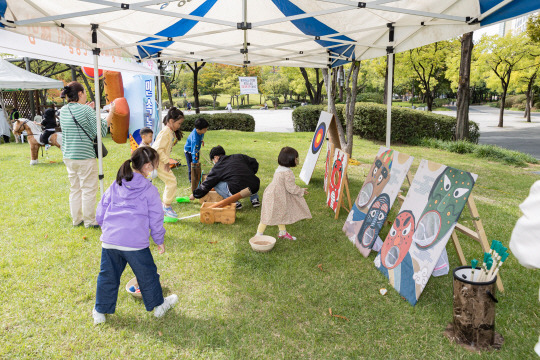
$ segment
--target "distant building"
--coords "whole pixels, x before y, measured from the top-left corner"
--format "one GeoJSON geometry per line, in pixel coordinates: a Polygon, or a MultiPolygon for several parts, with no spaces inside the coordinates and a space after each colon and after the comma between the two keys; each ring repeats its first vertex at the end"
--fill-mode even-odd
{"type": "Polygon", "coordinates": [[[527,27],[527,22],[530,16],[534,16],[539,14],[539,12],[535,12],[504,22],[499,25],[499,35],[504,36],[511,32],[514,34],[519,34],[526,31],[527,27]]]}

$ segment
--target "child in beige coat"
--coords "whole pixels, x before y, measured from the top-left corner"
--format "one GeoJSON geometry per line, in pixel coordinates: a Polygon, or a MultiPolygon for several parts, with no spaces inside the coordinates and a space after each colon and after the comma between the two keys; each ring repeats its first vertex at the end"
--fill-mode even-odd
{"type": "Polygon", "coordinates": [[[278,162],[279,166],[276,170],[272,181],[265,190],[263,196],[261,215],[261,220],[257,230],[257,235],[262,235],[268,225],[278,225],[280,239],[296,240],[296,238],[289,234],[286,229],[286,225],[295,223],[303,219],[311,219],[311,214],[303,195],[308,194],[307,189],[301,188],[295,184],[295,177],[291,167],[297,166],[299,162],[297,151],[290,147],[283,147],[278,157],[278,162]]]}
{"type": "Polygon", "coordinates": [[[170,156],[172,149],[176,142],[182,138],[182,134],[180,131],[180,127],[184,120],[183,112],[175,107],[171,107],[163,120],[164,127],[159,133],[152,147],[158,152],[160,165],[157,170],[158,176],[165,184],[162,201],[165,216],[177,218],[178,217],[177,213],[172,209],[172,203],[175,198],[177,186],[177,180],[175,176],[172,172],[169,163],[170,156]]]}

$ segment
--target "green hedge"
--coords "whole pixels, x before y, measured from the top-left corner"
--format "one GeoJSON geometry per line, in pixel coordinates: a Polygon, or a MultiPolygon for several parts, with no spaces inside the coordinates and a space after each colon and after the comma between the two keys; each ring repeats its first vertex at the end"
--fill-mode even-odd
{"type": "Polygon", "coordinates": [[[205,113],[201,114],[186,115],[182,127],[182,131],[187,131],[191,132],[194,128],[194,123],[196,119],[203,118],[207,120],[209,124],[209,130],[220,130],[224,129],[229,130],[236,130],[249,132],[253,132],[255,129],[255,122],[253,117],[247,114],[231,113],[224,113],[210,114],[205,113]]]}
{"type": "MultiPolygon", "coordinates": [[[[392,129],[391,142],[395,143],[416,144],[421,138],[433,138],[443,140],[453,140],[455,132],[456,119],[450,116],[437,114],[400,107],[392,107],[392,129]]],[[[354,134],[367,139],[385,141],[386,135],[386,106],[372,103],[356,103],[353,125],[354,134]]],[[[322,105],[308,105],[294,110],[292,117],[295,131],[314,131],[321,111],[327,108],[322,105]]],[[[476,143],[480,135],[478,124],[470,121],[469,129],[470,141],[476,143]]],[[[336,105],[339,119],[344,125],[344,105],[336,105]]]]}

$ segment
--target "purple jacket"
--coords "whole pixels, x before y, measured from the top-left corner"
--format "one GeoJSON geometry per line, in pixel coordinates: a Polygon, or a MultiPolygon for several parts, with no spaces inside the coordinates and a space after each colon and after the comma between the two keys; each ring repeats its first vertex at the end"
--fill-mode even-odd
{"type": "Polygon", "coordinates": [[[98,205],[96,212],[96,219],[102,230],[101,241],[108,244],[136,248],[144,248],[149,247],[149,229],[154,242],[158,245],[163,244],[165,232],[163,224],[164,214],[158,190],[151,182],[138,173],[134,173],[133,179],[129,181],[124,180],[121,187],[115,181],[106,191],[98,205]]]}

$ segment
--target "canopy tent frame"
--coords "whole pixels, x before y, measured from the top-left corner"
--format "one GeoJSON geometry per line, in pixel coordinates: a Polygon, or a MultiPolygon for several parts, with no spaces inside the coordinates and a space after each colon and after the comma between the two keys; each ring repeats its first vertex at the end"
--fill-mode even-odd
{"type": "MultiPolygon", "coordinates": [[[[1,14],[0,25],[9,30],[17,32],[17,27],[33,27],[37,26],[60,27],[94,52],[94,66],[96,70],[100,50],[97,41],[97,35],[106,40],[100,51],[120,51],[139,61],[147,59],[160,60],[177,60],[181,64],[199,61],[221,63],[237,66],[277,64],[288,66],[326,67],[331,68],[360,59],[387,55],[389,71],[387,87],[388,100],[386,146],[390,147],[390,138],[393,61],[394,54],[434,41],[442,40],[442,35],[430,35],[431,31],[422,33],[427,27],[440,28],[445,26],[446,33],[455,35],[474,30],[481,26],[481,21],[489,24],[511,18],[540,8],[540,4],[536,5],[522,0],[478,0],[470,6],[463,0],[449,0],[441,5],[434,1],[377,0],[362,2],[355,2],[348,0],[318,0],[311,10],[302,0],[273,0],[277,12],[268,13],[270,18],[249,22],[247,0],[242,0],[239,22],[219,17],[216,11],[214,17],[205,15],[216,5],[227,1],[205,1],[190,13],[150,7],[163,4],[163,0],[136,1],[130,4],[106,0],[77,0],[83,3],[98,6],[94,9],[78,11],[74,8],[63,14],[52,14],[37,5],[41,0],[23,0],[39,13],[32,13],[32,18],[17,18],[13,13],[13,19],[9,20],[1,14]],[[92,43],[76,31],[88,25],[61,22],[68,19],[107,14],[128,10],[136,14],[158,15],[164,19],[179,19],[196,23],[173,31],[169,29],[172,25],[160,31],[138,31],[129,26],[120,27],[110,26],[110,21],[92,26],[92,43]],[[357,10],[356,18],[366,13],[384,23],[380,25],[374,20],[354,29],[331,26],[316,18],[349,16],[357,10]],[[224,44],[207,41],[214,35],[232,32],[242,30],[241,40],[224,44]],[[265,34],[282,36],[284,38],[264,43],[265,34]],[[198,23],[202,23],[201,32],[195,33],[190,30],[198,23]],[[294,24],[293,28],[276,26],[286,23],[294,24]],[[186,44],[186,48],[171,46],[176,43],[186,44]],[[297,23],[312,22],[302,28],[297,23]],[[250,44],[251,35],[259,40],[250,44]],[[124,41],[118,39],[120,34],[124,34],[124,41]],[[304,9],[294,3],[304,3],[304,9]],[[205,4],[209,7],[196,12],[205,4]],[[133,36],[142,38],[133,42],[133,36]],[[402,38],[395,38],[397,32],[402,38]],[[370,34],[363,37],[358,34],[370,34]]],[[[96,116],[99,124],[99,114],[96,109],[96,116]]]]}

